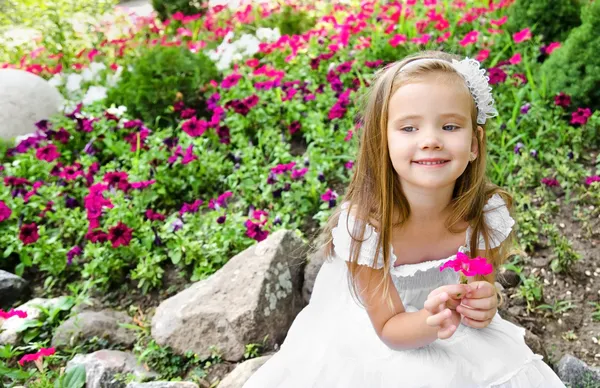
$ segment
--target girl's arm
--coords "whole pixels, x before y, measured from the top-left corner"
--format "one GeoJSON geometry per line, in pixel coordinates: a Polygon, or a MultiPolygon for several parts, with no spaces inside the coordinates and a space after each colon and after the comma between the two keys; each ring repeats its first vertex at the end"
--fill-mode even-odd
{"type": "Polygon", "coordinates": [[[388,291],[387,296],[383,291],[384,287],[380,285],[384,277],[383,270],[375,269],[362,265],[356,279],[359,296],[364,304],[373,326],[380,339],[390,348],[396,350],[404,350],[413,349],[425,346],[438,339],[439,327],[427,325],[427,319],[435,315],[424,309],[416,312],[406,312],[400,297],[389,274],[386,279],[388,291]]]}

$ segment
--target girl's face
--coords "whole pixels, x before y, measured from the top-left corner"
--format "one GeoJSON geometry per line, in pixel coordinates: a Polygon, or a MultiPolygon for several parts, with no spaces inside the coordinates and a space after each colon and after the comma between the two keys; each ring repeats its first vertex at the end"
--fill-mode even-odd
{"type": "Polygon", "coordinates": [[[473,135],[471,116],[472,98],[466,85],[450,82],[440,82],[434,74],[417,82],[401,86],[391,97],[389,103],[387,132],[389,152],[393,167],[398,175],[403,189],[437,189],[450,186],[454,187],[455,182],[465,170],[468,165],[471,151],[477,155],[477,142],[473,135]]]}

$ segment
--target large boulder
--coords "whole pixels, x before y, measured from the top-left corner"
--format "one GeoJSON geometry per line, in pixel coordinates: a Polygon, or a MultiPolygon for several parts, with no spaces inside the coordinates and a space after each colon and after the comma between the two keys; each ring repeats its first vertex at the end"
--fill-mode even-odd
{"type": "Polygon", "coordinates": [[[7,140],[20,136],[36,132],[35,122],[44,120],[57,113],[63,102],[63,98],[56,88],[40,77],[29,72],[15,69],[0,69],[0,124],[0,138],[7,140]]]}
{"type": "Polygon", "coordinates": [[[26,281],[20,277],[8,272],[0,270],[0,309],[6,309],[13,305],[16,301],[22,301],[24,302],[29,295],[29,290],[27,281],[26,281]]]}
{"type": "Polygon", "coordinates": [[[302,292],[305,303],[308,304],[310,300],[314,286],[315,281],[318,273],[321,267],[325,261],[325,254],[321,251],[317,251],[310,256],[306,265],[304,272],[304,276],[302,292]]]}
{"type": "Polygon", "coordinates": [[[584,362],[569,354],[565,354],[560,360],[557,365],[557,374],[564,383],[568,383],[573,387],[600,387],[600,369],[590,367],[584,362]]]}
{"type": "Polygon", "coordinates": [[[0,345],[5,345],[7,344],[16,345],[20,337],[20,332],[19,330],[26,321],[38,319],[41,315],[40,307],[49,310],[64,305],[69,302],[64,296],[51,299],[37,298],[33,299],[15,309],[27,312],[27,318],[21,318],[14,316],[1,323],[0,324],[0,345]]]}
{"type": "Polygon", "coordinates": [[[294,318],[305,305],[301,293],[303,269],[307,247],[294,232],[281,230],[230,259],[221,269],[207,279],[197,282],[187,289],[160,304],[152,320],[152,336],[158,344],[169,347],[181,354],[191,350],[202,359],[211,356],[211,346],[215,346],[224,360],[241,361],[245,351],[245,345],[249,343],[262,343],[267,335],[266,346],[272,346],[283,341],[294,318]]]}
{"type": "Polygon", "coordinates": [[[71,360],[67,363],[66,370],[67,371],[82,364],[85,368],[86,374],[86,388],[125,388],[126,386],[119,376],[123,376],[132,373],[137,380],[147,380],[159,376],[154,372],[146,370],[136,359],[133,354],[126,352],[111,350],[102,350],[88,354],[78,354],[71,360]]]}
{"type": "Polygon", "coordinates": [[[110,310],[104,310],[100,311],[85,311],[73,316],[61,324],[56,330],[52,339],[52,347],[60,347],[64,346],[73,347],[79,344],[86,339],[97,337],[106,339],[112,344],[116,344],[130,346],[135,342],[135,332],[120,325],[121,324],[133,324],[133,320],[126,313],[110,310]]]}
{"type": "Polygon", "coordinates": [[[269,359],[270,359],[271,355],[251,359],[244,362],[240,364],[229,374],[219,383],[218,388],[242,388],[245,382],[269,359]]]}

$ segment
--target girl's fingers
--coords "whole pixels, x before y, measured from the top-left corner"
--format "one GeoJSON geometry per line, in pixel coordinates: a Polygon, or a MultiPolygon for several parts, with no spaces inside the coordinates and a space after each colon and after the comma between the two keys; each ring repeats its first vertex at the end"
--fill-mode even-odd
{"type": "Polygon", "coordinates": [[[448,295],[444,292],[437,294],[429,297],[424,304],[424,308],[432,314],[436,314],[440,311],[440,305],[445,304],[445,303],[448,299],[448,295]]]}
{"type": "Polygon", "coordinates": [[[456,311],[465,317],[475,321],[485,321],[490,320],[494,317],[496,313],[496,309],[490,310],[480,310],[474,309],[461,305],[456,308],[456,311]]]}
{"type": "Polygon", "coordinates": [[[457,328],[455,325],[451,324],[447,325],[449,326],[443,327],[438,331],[438,338],[443,340],[449,338],[453,335],[457,328]]]}
{"type": "Polygon", "coordinates": [[[452,313],[449,309],[445,309],[439,313],[428,317],[426,320],[427,325],[434,327],[441,326],[442,326],[443,322],[449,318],[450,318],[452,313]]]}

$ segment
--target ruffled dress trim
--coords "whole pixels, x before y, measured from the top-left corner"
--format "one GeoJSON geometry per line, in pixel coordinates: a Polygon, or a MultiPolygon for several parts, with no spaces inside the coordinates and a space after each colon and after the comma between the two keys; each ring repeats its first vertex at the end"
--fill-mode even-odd
{"type": "MultiPolygon", "coordinates": [[[[515,221],[510,215],[505,203],[499,194],[494,194],[484,206],[484,219],[490,230],[490,248],[495,248],[505,240],[512,231],[515,221]]],[[[344,202],[341,207],[342,209],[337,226],[332,229],[332,236],[336,255],[350,262],[350,245],[352,241],[350,234],[354,229],[357,219],[348,213],[349,202],[344,202]]],[[[377,269],[383,268],[383,254],[382,250],[377,251],[376,247],[379,235],[373,226],[367,223],[365,227],[365,236],[358,259],[358,264],[370,266],[377,269]]],[[[390,274],[397,277],[408,277],[413,276],[420,271],[427,271],[440,266],[447,261],[453,259],[456,255],[441,259],[412,264],[393,265],[398,260],[391,246],[390,274]]],[[[470,239],[471,227],[468,227],[466,233],[466,242],[458,250],[464,253],[469,252],[468,243],[470,239]]],[[[478,249],[485,249],[485,241],[481,235],[478,242],[478,249]]]]}

